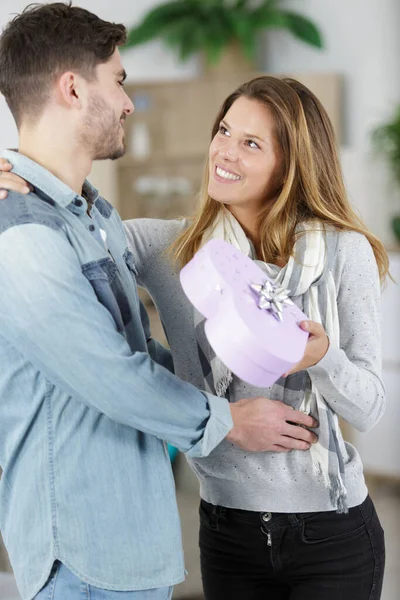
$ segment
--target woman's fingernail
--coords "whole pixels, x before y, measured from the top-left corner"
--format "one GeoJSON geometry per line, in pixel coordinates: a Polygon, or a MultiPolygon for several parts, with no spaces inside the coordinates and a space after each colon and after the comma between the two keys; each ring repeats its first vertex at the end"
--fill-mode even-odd
{"type": "Polygon", "coordinates": [[[24,194],[28,194],[30,191],[29,187],[25,186],[22,190],[24,194]]]}

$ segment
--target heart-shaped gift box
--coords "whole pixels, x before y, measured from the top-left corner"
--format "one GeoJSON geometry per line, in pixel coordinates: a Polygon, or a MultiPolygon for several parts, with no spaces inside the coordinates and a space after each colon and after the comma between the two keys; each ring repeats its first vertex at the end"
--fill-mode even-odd
{"type": "Polygon", "coordinates": [[[239,378],[258,387],[269,387],[283,374],[291,369],[304,355],[308,334],[299,327],[297,323],[308,318],[288,297],[289,291],[274,285],[260,267],[251,259],[225,241],[215,239],[206,243],[180,272],[180,279],[184,292],[195,307],[206,319],[205,333],[212,348],[221,361],[239,378]]]}

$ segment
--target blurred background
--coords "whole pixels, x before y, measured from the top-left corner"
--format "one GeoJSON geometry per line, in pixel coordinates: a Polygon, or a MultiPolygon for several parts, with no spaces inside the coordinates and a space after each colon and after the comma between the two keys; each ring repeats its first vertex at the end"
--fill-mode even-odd
{"type": "MultiPolygon", "coordinates": [[[[392,274],[397,283],[400,278],[400,1],[395,0],[284,0],[275,2],[251,0],[182,0],[182,14],[174,17],[168,8],[153,12],[167,0],[78,0],[73,3],[94,12],[104,19],[125,24],[131,32],[131,47],[124,50],[122,57],[128,75],[126,87],[135,104],[136,113],[127,123],[127,154],[117,162],[106,161],[94,165],[90,180],[119,210],[123,218],[146,217],[171,218],[192,213],[199,185],[213,121],[220,103],[237,85],[259,73],[293,76],[309,86],[325,105],[334,125],[339,144],[345,181],[350,198],[372,231],[384,241],[389,252],[392,274]],[[257,19],[250,14],[259,10],[257,19]]],[[[361,434],[346,428],[345,435],[361,452],[371,495],[375,502],[386,533],[387,561],[383,600],[398,600],[400,596],[400,519],[400,444],[398,430],[400,419],[400,290],[398,284],[390,281],[383,294],[383,364],[388,406],[384,418],[371,433],[361,434]]],[[[188,580],[176,587],[174,598],[198,600],[202,599],[197,543],[198,531],[198,486],[182,454],[172,458],[183,530],[188,580]]],[[[18,598],[6,552],[0,543],[0,600],[13,600],[18,598]]],[[[4,100],[0,95],[1,147],[16,148],[18,144],[16,129],[4,100]]],[[[0,28],[30,3],[22,0],[0,0],[0,28]]],[[[165,342],[163,331],[150,299],[142,294],[151,315],[154,336],[165,342]]]]}

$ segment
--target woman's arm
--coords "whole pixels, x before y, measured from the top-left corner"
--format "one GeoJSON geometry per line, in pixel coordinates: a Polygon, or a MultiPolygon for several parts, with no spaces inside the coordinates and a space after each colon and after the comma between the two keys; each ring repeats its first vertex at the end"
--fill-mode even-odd
{"type": "Polygon", "coordinates": [[[159,219],[141,218],[124,221],[124,226],[127,239],[133,254],[137,273],[137,281],[139,286],[147,290],[147,274],[151,272],[157,258],[166,251],[185,226],[186,221],[182,220],[167,220],[159,219]]]}
{"type": "Polygon", "coordinates": [[[316,365],[309,368],[308,372],[313,382],[333,410],[359,431],[369,431],[380,419],[385,409],[385,393],[381,375],[381,291],[377,267],[372,248],[365,237],[355,232],[342,232],[339,240],[335,279],[338,277],[337,299],[340,330],[340,348],[336,348],[331,344],[326,354],[316,365]]]}

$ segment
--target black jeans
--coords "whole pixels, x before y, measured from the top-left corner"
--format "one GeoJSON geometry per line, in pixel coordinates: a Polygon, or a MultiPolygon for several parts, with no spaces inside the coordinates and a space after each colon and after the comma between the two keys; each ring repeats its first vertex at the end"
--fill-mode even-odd
{"type": "Polygon", "coordinates": [[[289,514],[281,513],[263,513],[224,508],[201,501],[200,510],[200,546],[202,575],[205,600],[378,600],[381,595],[385,558],[384,534],[370,496],[361,505],[350,509],[348,514],[338,514],[334,511],[330,512],[289,514]]]}

